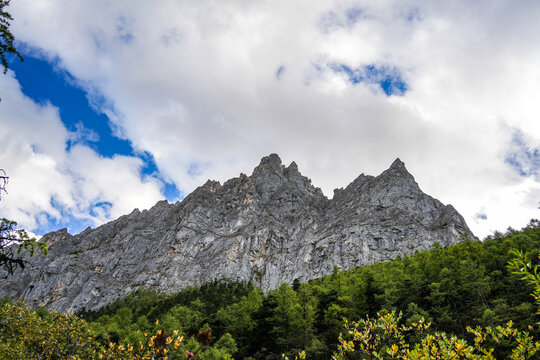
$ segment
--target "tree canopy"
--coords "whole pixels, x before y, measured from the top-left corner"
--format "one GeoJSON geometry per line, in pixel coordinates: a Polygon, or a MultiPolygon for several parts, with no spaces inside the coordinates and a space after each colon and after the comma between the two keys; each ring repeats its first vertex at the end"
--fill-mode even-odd
{"type": "Polygon", "coordinates": [[[521,231],[509,229],[506,234],[497,234],[482,241],[468,241],[446,248],[438,248],[388,262],[369,265],[346,271],[335,270],[331,275],[305,283],[285,284],[265,294],[251,284],[216,282],[188,288],[176,294],[163,294],[148,290],[139,290],[95,312],[80,312],[77,317],[40,308],[31,311],[25,304],[0,301],[0,358],[39,358],[168,359],[280,359],[290,357],[314,359],[448,359],[453,358],[476,359],[534,359],[540,349],[539,332],[535,315],[540,287],[539,261],[540,245],[540,221],[531,221],[530,225],[521,231]]]}
{"type": "Polygon", "coordinates": [[[24,61],[24,59],[17,49],[15,47],[14,43],[15,39],[9,28],[10,26],[10,21],[13,21],[13,18],[10,13],[5,10],[5,7],[9,6],[10,0],[0,0],[0,60],[2,64],[3,68],[3,73],[6,74],[9,67],[9,62],[7,56],[9,53],[17,57],[22,61],[24,61]]]}
{"type": "MultiPolygon", "coordinates": [[[[34,256],[36,248],[47,254],[47,246],[45,243],[39,242],[34,238],[29,237],[27,233],[24,229],[17,228],[17,222],[4,218],[0,218],[0,267],[3,267],[10,276],[17,267],[25,268],[25,261],[22,254],[23,250],[27,250],[30,256],[34,256]]],[[[0,169],[0,200],[2,200],[3,193],[7,193],[6,186],[8,182],[8,177],[3,169],[0,169]]]]}
{"type": "MultiPolygon", "coordinates": [[[[343,341],[351,341],[344,335],[354,330],[353,325],[369,318],[372,330],[384,323],[407,328],[400,334],[405,336],[409,352],[429,336],[442,345],[467,343],[474,348],[479,327],[483,335],[488,327],[499,334],[528,332],[530,338],[538,338],[540,332],[535,326],[535,300],[529,295],[535,290],[531,278],[527,284],[506,265],[516,257],[515,249],[520,249],[531,268],[537,264],[540,246],[540,222],[531,220],[530,225],[521,231],[509,229],[506,234],[497,234],[482,241],[468,241],[446,248],[437,248],[394,260],[345,271],[336,270],[331,275],[305,283],[285,284],[265,294],[250,284],[217,282],[189,288],[172,295],[159,294],[148,290],[137,292],[96,312],[79,314],[91,323],[103,343],[112,340],[120,342],[138,341],[138,334],[156,332],[155,320],[168,331],[176,329],[187,339],[196,336],[199,331],[207,327],[212,328],[212,336],[218,339],[225,334],[230,334],[236,344],[235,358],[280,359],[282,354],[292,357],[302,351],[309,359],[328,359],[341,350],[340,333],[343,341]],[[431,325],[420,332],[416,327],[421,323],[431,325]],[[348,328],[344,328],[344,318],[348,319],[348,328]]],[[[512,341],[505,339],[501,348],[487,343],[477,343],[479,348],[494,347],[494,358],[506,358],[512,341]]],[[[358,358],[354,353],[346,353],[345,357],[358,358]]],[[[523,334],[523,345],[531,344],[523,334]]]]}

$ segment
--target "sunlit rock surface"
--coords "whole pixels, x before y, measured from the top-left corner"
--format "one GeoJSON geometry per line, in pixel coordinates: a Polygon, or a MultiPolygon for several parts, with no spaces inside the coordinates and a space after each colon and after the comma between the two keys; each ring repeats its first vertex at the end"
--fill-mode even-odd
{"type": "Polygon", "coordinates": [[[458,242],[470,231],[461,215],[450,205],[446,206],[421,191],[414,179],[399,159],[377,177],[361,175],[344,189],[335,190],[333,199],[329,200],[300,173],[294,161],[286,168],[277,155],[273,154],[262,159],[251,176],[241,175],[224,183],[208,181],[180,202],[173,204],[163,200],[147,211],[136,210],[96,229],[88,229],[73,237],[63,230],[44,235],[43,240],[50,244],[49,255],[30,258],[27,267],[6,278],[6,273],[0,274],[0,296],[20,297],[34,306],[44,306],[57,310],[97,309],[140,287],[149,288],[169,293],[178,291],[185,287],[219,279],[247,282],[251,281],[265,290],[276,288],[281,282],[304,281],[329,274],[335,266],[346,269],[378,261],[383,261],[431,248],[436,241],[445,247],[458,242]]]}

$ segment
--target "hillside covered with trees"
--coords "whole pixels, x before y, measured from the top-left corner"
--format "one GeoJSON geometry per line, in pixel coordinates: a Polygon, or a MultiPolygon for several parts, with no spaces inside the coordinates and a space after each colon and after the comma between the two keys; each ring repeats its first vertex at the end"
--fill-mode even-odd
{"type": "MultiPolygon", "coordinates": [[[[440,247],[388,262],[359,267],[348,271],[335,270],[331,275],[305,283],[282,284],[279,288],[264,294],[251,284],[216,282],[188,288],[176,294],[167,295],[143,289],[96,312],[80,313],[76,316],[50,312],[44,309],[30,310],[23,305],[4,301],[0,315],[0,348],[20,349],[22,355],[51,348],[50,342],[57,341],[57,352],[63,346],[67,354],[76,354],[89,346],[95,352],[86,356],[127,358],[127,351],[142,358],[159,348],[159,338],[163,338],[163,349],[169,349],[157,357],[214,359],[232,357],[236,358],[279,359],[284,353],[291,358],[300,352],[309,359],[350,358],[364,358],[358,353],[360,346],[352,351],[346,348],[360,339],[360,329],[384,329],[383,323],[398,332],[406,346],[420,343],[430,336],[434,339],[442,332],[463,342],[452,342],[456,348],[465,349],[480,338],[471,328],[492,328],[512,322],[506,339],[488,342],[497,358],[507,358],[516,346],[510,339],[512,334],[521,336],[533,349],[539,336],[536,312],[538,307],[531,293],[535,290],[533,285],[522,280],[508,265],[516,256],[515,249],[523,252],[530,261],[529,269],[537,265],[540,252],[540,222],[534,220],[520,231],[510,229],[504,234],[497,233],[481,242],[469,240],[447,248],[440,247]],[[18,330],[10,320],[18,310],[18,319],[29,317],[28,323],[20,322],[18,330]],[[48,332],[49,336],[40,341],[29,335],[48,332]],[[69,330],[61,331],[54,324],[61,320],[69,330]],[[69,332],[80,336],[76,342],[69,332]],[[411,330],[421,327],[421,332],[411,330]]],[[[393,342],[380,343],[380,349],[390,358],[399,356],[390,356],[393,342]]],[[[373,332],[373,343],[380,336],[373,332]]]]}

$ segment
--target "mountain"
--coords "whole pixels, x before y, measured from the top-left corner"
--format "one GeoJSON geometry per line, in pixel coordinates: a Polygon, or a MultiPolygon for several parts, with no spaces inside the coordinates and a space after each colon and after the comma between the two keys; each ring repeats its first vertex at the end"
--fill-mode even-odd
{"type": "Polygon", "coordinates": [[[0,281],[0,297],[21,298],[32,305],[70,312],[80,309],[95,310],[141,287],[172,293],[191,285],[222,279],[255,283],[264,290],[275,288],[282,282],[305,281],[331,273],[335,266],[344,269],[395,258],[433,247],[436,242],[446,246],[457,243],[470,231],[461,215],[453,208],[423,193],[403,163],[398,159],[385,171],[377,177],[361,175],[345,188],[336,190],[332,199],[326,198],[319,188],[313,186],[310,179],[302,176],[294,162],[285,167],[277,154],[263,158],[250,177],[243,174],[222,184],[210,180],[187,196],[183,201],[172,204],[162,200],[149,210],[137,211],[94,229],[89,228],[77,235],[71,235],[64,229],[45,235],[42,240],[49,244],[49,255],[28,258],[29,264],[23,269],[0,281]]]}

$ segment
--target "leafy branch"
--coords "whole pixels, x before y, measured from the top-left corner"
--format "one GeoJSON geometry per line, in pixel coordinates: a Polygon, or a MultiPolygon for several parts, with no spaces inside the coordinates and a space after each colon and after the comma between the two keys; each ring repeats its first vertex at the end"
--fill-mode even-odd
{"type": "MultiPolygon", "coordinates": [[[[515,256],[512,260],[508,262],[508,268],[515,271],[511,273],[521,276],[521,279],[534,287],[534,291],[531,295],[534,297],[538,307],[537,313],[540,314],[540,265],[533,265],[527,255],[520,250],[512,250],[511,253],[515,256]]],[[[540,259],[540,255],[538,258],[540,259]]]]}
{"type": "Polygon", "coordinates": [[[31,257],[35,254],[36,249],[43,251],[46,255],[48,252],[47,246],[44,242],[39,242],[34,238],[30,238],[24,229],[18,229],[16,221],[14,221],[3,218],[0,221],[0,265],[6,269],[9,275],[13,274],[14,270],[18,267],[24,268],[26,260],[19,256],[23,250],[28,250],[31,257]]]}
{"type": "Polygon", "coordinates": [[[4,10],[4,7],[8,6],[11,0],[0,0],[0,60],[4,69],[2,73],[6,74],[8,69],[8,62],[6,54],[12,54],[18,57],[21,61],[25,60],[15,47],[14,44],[14,38],[13,34],[9,30],[10,23],[13,19],[10,13],[4,10]]]}

